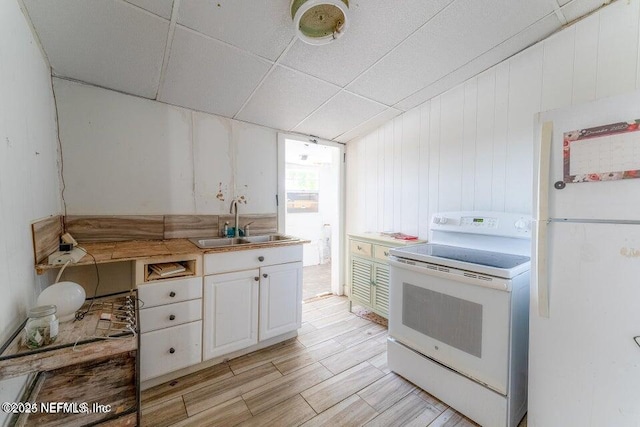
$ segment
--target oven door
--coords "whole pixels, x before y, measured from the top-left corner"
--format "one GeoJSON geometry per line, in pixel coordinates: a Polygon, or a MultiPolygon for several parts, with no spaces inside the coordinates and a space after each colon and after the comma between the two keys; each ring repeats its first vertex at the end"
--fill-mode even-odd
{"type": "Polygon", "coordinates": [[[393,256],[389,259],[390,273],[389,336],[424,355],[505,395],[507,391],[511,293],[509,280],[478,275],[465,271],[419,262],[402,262],[393,256]]]}

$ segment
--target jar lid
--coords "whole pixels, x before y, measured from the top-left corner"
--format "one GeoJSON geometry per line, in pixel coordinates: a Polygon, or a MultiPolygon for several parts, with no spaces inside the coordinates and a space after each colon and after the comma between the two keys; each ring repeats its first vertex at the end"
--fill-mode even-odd
{"type": "Polygon", "coordinates": [[[33,317],[39,317],[48,316],[56,313],[57,309],[56,305],[42,305],[44,306],[39,306],[31,308],[28,312],[28,317],[32,318],[33,317]]]}

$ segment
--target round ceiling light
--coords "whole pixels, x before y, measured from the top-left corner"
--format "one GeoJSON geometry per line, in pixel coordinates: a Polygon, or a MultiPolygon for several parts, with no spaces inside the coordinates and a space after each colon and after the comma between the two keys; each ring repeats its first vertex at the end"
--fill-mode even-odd
{"type": "Polygon", "coordinates": [[[338,38],[346,31],[348,24],[348,0],[291,0],[291,14],[296,32],[297,36],[306,43],[316,45],[321,45],[329,43],[338,38]]]}

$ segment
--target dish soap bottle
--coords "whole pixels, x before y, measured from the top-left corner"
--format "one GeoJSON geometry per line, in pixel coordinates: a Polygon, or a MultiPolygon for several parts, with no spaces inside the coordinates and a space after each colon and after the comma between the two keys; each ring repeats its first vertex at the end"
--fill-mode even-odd
{"type": "Polygon", "coordinates": [[[227,220],[224,225],[223,234],[224,237],[228,237],[229,235],[229,223],[227,220]]]}

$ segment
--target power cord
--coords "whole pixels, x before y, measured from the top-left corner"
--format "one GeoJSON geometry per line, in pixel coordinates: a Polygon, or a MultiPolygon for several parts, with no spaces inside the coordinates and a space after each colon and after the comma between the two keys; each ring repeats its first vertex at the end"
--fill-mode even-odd
{"type": "Polygon", "coordinates": [[[60,270],[54,282],[54,284],[59,282],[60,278],[61,278],[62,274],[66,268],[72,261],[72,259],[69,259],[63,266],[60,270]]]}
{"type": "Polygon", "coordinates": [[[93,298],[89,306],[86,310],[82,312],[78,311],[75,315],[75,319],[78,321],[82,320],[91,310],[94,304],[96,298],[100,283],[100,276],[96,258],[84,248],[78,246],[77,248],[83,251],[85,254],[90,256],[93,260],[94,265],[97,279],[93,295],[93,298]]]}

